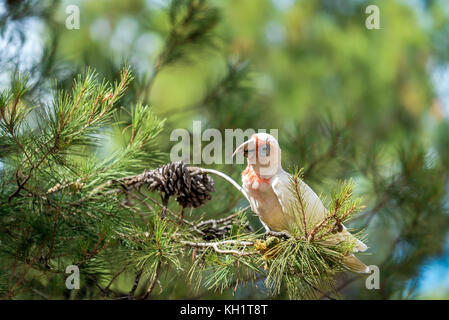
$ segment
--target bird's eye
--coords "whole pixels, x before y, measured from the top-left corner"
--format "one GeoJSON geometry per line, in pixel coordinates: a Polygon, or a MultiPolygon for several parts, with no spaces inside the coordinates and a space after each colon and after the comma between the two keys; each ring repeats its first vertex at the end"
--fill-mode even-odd
{"type": "Polygon", "coordinates": [[[270,154],[270,148],[269,144],[264,144],[266,145],[263,145],[262,149],[265,153],[266,156],[269,156],[270,154]]]}

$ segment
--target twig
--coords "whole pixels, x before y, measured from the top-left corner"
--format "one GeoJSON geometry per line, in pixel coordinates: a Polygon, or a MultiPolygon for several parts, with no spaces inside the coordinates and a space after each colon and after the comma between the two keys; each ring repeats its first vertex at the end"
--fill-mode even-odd
{"type": "Polygon", "coordinates": [[[133,286],[128,296],[128,300],[133,300],[135,299],[134,294],[135,296],[135,292],[139,284],[141,276],[142,276],[143,270],[144,269],[142,269],[138,271],[135,278],[133,286]]]}
{"type": "Polygon", "coordinates": [[[247,246],[253,246],[255,242],[246,241],[228,240],[224,240],[226,241],[216,242],[200,242],[184,241],[180,241],[180,244],[181,243],[188,246],[198,248],[213,248],[217,253],[224,254],[232,254],[238,256],[248,256],[257,254],[259,252],[248,252],[235,250],[231,249],[225,250],[219,248],[219,245],[231,244],[244,246],[244,248],[247,246]]]}
{"type": "Polygon", "coordinates": [[[35,293],[47,300],[51,299],[50,298],[49,296],[40,291],[36,289],[32,288],[31,290],[35,293]]]}
{"type": "Polygon", "coordinates": [[[243,188],[229,176],[217,170],[212,169],[200,168],[199,169],[204,172],[215,174],[223,178],[229,182],[238,190],[243,194],[248,201],[249,201],[249,198],[247,194],[243,188]]]}
{"type": "Polygon", "coordinates": [[[318,288],[309,282],[303,277],[302,277],[305,282],[315,290],[322,294],[322,297],[325,297],[329,299],[330,300],[337,300],[337,299],[331,296],[327,293],[318,288]]]}
{"type": "Polygon", "coordinates": [[[304,232],[305,238],[306,236],[307,239],[308,235],[306,220],[305,207],[304,203],[303,194],[301,190],[301,188],[298,181],[300,179],[296,176],[294,176],[293,179],[295,192],[297,196],[298,202],[299,203],[302,216],[304,232]]]}
{"type": "Polygon", "coordinates": [[[304,276],[295,270],[293,266],[290,263],[288,264],[292,273],[298,276],[308,285],[315,290],[322,294],[322,298],[323,296],[331,300],[337,300],[325,292],[318,288],[307,280],[304,276]]]}
{"type": "Polygon", "coordinates": [[[154,288],[159,276],[161,268],[161,262],[160,259],[157,265],[155,274],[147,289],[145,295],[140,299],[144,300],[147,299],[149,295],[150,295],[154,288]]]}
{"type": "MultiPolygon", "coordinates": [[[[341,290],[356,280],[360,279],[360,276],[356,276],[348,279],[337,287],[335,291],[339,292],[341,290]]],[[[323,292],[319,292],[323,294],[322,295],[319,299],[328,298],[329,292],[325,293],[323,292]]]]}
{"type": "MultiPolygon", "coordinates": [[[[205,233],[197,228],[196,228],[195,224],[183,218],[182,217],[181,221],[191,226],[193,229],[195,231],[202,235],[205,235],[205,233]]],[[[167,207],[166,209],[166,213],[168,213],[174,217],[175,218],[179,219],[179,216],[174,212],[167,207]]],[[[146,197],[149,199],[160,207],[164,209],[164,205],[160,203],[156,200],[149,196],[146,197]]]]}
{"type": "Polygon", "coordinates": [[[114,281],[118,278],[119,275],[123,273],[126,269],[126,267],[123,268],[123,269],[113,276],[113,277],[105,288],[103,289],[106,294],[108,295],[110,291],[110,287],[114,281]]]}
{"type": "Polygon", "coordinates": [[[284,237],[288,239],[293,238],[288,232],[284,231],[280,231],[280,232],[270,230],[265,232],[265,233],[267,236],[284,237]]]}
{"type": "Polygon", "coordinates": [[[238,212],[232,214],[227,217],[219,219],[211,219],[199,222],[200,223],[196,224],[196,227],[199,228],[205,225],[210,224],[214,227],[215,227],[219,224],[221,224],[230,221],[237,216],[238,216],[238,212]]]}
{"type": "Polygon", "coordinates": [[[165,217],[165,216],[167,209],[169,199],[169,195],[165,194],[164,196],[161,195],[162,202],[163,206],[163,209],[161,215],[161,219],[164,219],[165,217]]]}
{"type": "Polygon", "coordinates": [[[240,259],[237,259],[237,271],[236,280],[234,288],[233,292],[234,291],[235,293],[237,289],[239,284],[240,276],[240,259]]]}
{"type": "MultiPolygon", "coordinates": [[[[347,200],[350,195],[350,192],[345,192],[345,193],[342,198],[343,199],[337,199],[335,202],[335,207],[331,213],[326,216],[323,220],[312,229],[307,239],[309,242],[313,241],[315,236],[317,232],[333,218],[339,220],[341,219],[337,219],[337,214],[340,209],[345,201],[347,200]]],[[[355,210],[355,206],[353,206],[345,213],[345,217],[351,213],[355,210]]]]}
{"type": "Polygon", "coordinates": [[[304,176],[306,177],[310,176],[311,173],[314,169],[319,163],[324,161],[327,159],[332,158],[335,154],[338,142],[342,135],[343,130],[345,130],[347,126],[348,127],[349,123],[346,123],[345,127],[337,131],[329,145],[328,148],[325,153],[322,154],[313,161],[311,161],[309,166],[308,167],[304,172],[304,176]]]}

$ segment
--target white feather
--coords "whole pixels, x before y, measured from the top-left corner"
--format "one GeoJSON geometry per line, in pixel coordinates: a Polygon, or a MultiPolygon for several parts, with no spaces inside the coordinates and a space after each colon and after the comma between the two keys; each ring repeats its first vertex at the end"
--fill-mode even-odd
{"type": "MultiPolygon", "coordinates": [[[[300,214],[298,214],[298,209],[300,206],[299,201],[291,189],[291,175],[283,170],[271,178],[271,188],[276,195],[281,206],[284,215],[288,215],[291,223],[303,224],[300,214]],[[291,216],[293,212],[295,216],[291,216]]],[[[302,199],[304,204],[305,218],[307,229],[310,230],[324,219],[327,214],[327,210],[318,196],[307,184],[300,180],[300,185],[299,190],[302,195],[302,199]]],[[[355,237],[347,231],[346,227],[343,226],[343,231],[335,235],[335,241],[341,241],[345,239],[350,240],[355,240],[355,237]]],[[[367,246],[359,240],[357,240],[354,252],[362,252],[367,250],[367,246]]],[[[283,227],[288,228],[290,224],[283,227]]]]}

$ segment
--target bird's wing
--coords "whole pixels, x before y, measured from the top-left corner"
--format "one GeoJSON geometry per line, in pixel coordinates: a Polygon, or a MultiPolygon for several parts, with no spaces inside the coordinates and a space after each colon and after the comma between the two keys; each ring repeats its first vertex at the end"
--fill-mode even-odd
{"type": "Polygon", "coordinates": [[[303,228],[304,222],[305,221],[307,229],[310,230],[310,226],[313,226],[319,223],[326,215],[326,210],[322,202],[313,190],[301,180],[299,181],[298,190],[301,196],[302,197],[298,197],[297,193],[293,191],[291,181],[291,175],[284,171],[283,171],[272,178],[272,188],[278,199],[285,214],[289,215],[297,223],[303,228]]]}
{"type": "MultiPolygon", "coordinates": [[[[272,188],[278,199],[284,213],[290,216],[290,220],[293,224],[298,225],[304,230],[304,223],[308,231],[309,231],[326,217],[327,211],[324,205],[316,193],[305,183],[299,179],[298,190],[301,197],[298,197],[297,193],[292,188],[291,175],[284,171],[274,176],[271,183],[272,188]]],[[[355,240],[355,238],[343,225],[343,231],[335,235],[333,240],[338,242],[346,239],[351,240],[355,240]]],[[[356,245],[353,252],[362,252],[367,250],[367,246],[359,240],[356,240],[356,245]]],[[[292,228],[289,225],[287,229],[292,228]]]]}

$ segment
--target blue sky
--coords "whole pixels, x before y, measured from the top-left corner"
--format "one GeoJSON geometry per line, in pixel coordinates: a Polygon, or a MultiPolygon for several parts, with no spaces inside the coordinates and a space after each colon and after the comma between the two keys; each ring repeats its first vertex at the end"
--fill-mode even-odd
{"type": "Polygon", "coordinates": [[[418,294],[422,296],[430,295],[434,293],[445,292],[446,294],[446,298],[449,297],[449,237],[446,246],[445,255],[441,258],[435,260],[422,267],[421,272],[420,278],[418,284],[418,294]]]}

